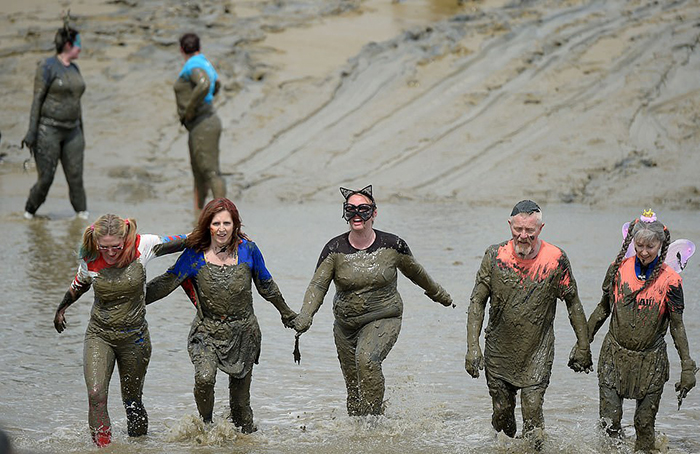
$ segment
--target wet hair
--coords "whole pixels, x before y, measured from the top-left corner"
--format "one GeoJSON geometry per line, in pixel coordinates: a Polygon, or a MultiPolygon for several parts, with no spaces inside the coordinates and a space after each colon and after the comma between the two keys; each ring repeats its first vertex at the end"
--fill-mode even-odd
{"type": "Polygon", "coordinates": [[[620,250],[613,265],[613,281],[620,266],[633,239],[638,241],[641,240],[656,240],[661,242],[662,246],[654,269],[651,275],[640,289],[629,294],[625,299],[624,305],[636,300],[637,295],[645,290],[656,280],[662,269],[668,250],[670,243],[670,231],[660,221],[646,222],[636,219],[630,222],[627,233],[620,250]]]}
{"type": "Polygon", "coordinates": [[[186,239],[186,246],[199,252],[204,252],[211,245],[211,238],[210,227],[213,217],[220,212],[227,211],[231,214],[234,229],[230,244],[226,246],[229,251],[237,245],[241,238],[249,239],[241,230],[242,225],[239,213],[235,204],[227,198],[219,198],[211,201],[204,207],[197,222],[197,224],[193,231],[186,239]]]}
{"type": "Polygon", "coordinates": [[[186,33],[179,39],[180,47],[185,54],[189,55],[199,51],[200,49],[200,40],[198,36],[194,33],[186,33]]]}
{"type": "Polygon", "coordinates": [[[56,51],[58,54],[62,53],[66,44],[74,45],[75,42],[79,33],[78,31],[69,26],[65,26],[58,29],[55,36],[54,40],[56,51]]]}
{"type": "Polygon", "coordinates": [[[83,234],[83,239],[80,249],[79,256],[87,262],[91,262],[95,260],[99,257],[99,240],[106,236],[114,236],[124,239],[124,246],[115,267],[124,267],[133,261],[137,257],[136,243],[137,227],[136,220],[131,218],[125,219],[113,214],[105,214],[100,217],[91,225],[86,228],[83,234]]]}
{"type": "Polygon", "coordinates": [[[542,225],[543,214],[541,209],[538,204],[531,200],[525,199],[517,203],[513,208],[510,215],[509,220],[518,215],[530,216],[534,214],[536,217],[538,225],[542,225]]]}

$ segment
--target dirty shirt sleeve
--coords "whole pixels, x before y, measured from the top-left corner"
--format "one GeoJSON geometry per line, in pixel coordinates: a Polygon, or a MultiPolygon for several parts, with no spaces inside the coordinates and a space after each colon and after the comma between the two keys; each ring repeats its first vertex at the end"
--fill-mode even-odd
{"type": "Polygon", "coordinates": [[[434,281],[424,268],[415,258],[411,252],[409,247],[405,241],[399,238],[397,246],[397,251],[399,255],[397,266],[400,271],[410,280],[415,284],[424,289],[426,296],[435,301],[447,305],[451,304],[452,300],[450,296],[447,292],[441,285],[434,281]]]}

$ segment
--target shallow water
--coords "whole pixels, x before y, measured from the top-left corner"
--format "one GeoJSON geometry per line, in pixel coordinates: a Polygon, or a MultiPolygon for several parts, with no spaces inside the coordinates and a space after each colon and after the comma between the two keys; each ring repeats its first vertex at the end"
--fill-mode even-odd
{"type": "MultiPolygon", "coordinates": [[[[103,452],[185,453],[360,452],[397,453],[440,452],[521,452],[527,448],[520,441],[495,436],[490,426],[491,405],[484,378],[472,379],[463,370],[466,336],[466,311],[473,280],[485,247],[508,237],[506,217],[510,209],[443,204],[382,204],[376,228],[396,233],[405,239],[420,262],[453,295],[458,307],[445,308],[429,300],[403,276],[398,284],[405,303],[403,327],[398,342],[383,366],[387,384],[386,417],[375,419],[350,418],[345,414],[344,387],[332,339],[331,294],[327,297],[310,331],[301,338],[302,363],[292,362],[293,331],[284,329],[274,308],[256,295],[255,308],[263,333],[262,356],[253,376],[252,401],[258,433],[243,436],[227,422],[227,381],[219,375],[214,425],[205,431],[198,422],[192,393],[193,370],[186,351],[186,337],[194,311],[183,292],[178,291],[147,309],[154,352],[145,385],[144,402],[150,415],[150,433],[142,439],[128,439],[116,373],[112,380],[109,406],[116,442],[103,452]]],[[[2,199],[0,220],[4,233],[1,289],[7,318],[0,336],[0,425],[10,433],[17,446],[30,452],[94,452],[87,426],[87,400],[82,374],[82,344],[93,292],[87,294],[67,311],[68,329],[59,336],[52,327],[53,312],[73,277],[75,248],[85,221],[71,220],[60,208],[68,202],[51,198],[45,207],[51,219],[24,221],[14,206],[19,200],[2,199]]],[[[246,230],[261,248],[268,266],[291,307],[297,310],[324,242],[345,229],[339,204],[249,205],[239,204],[246,230]]],[[[544,408],[548,438],[543,452],[631,452],[633,402],[626,402],[623,422],[629,439],[619,448],[602,447],[596,434],[597,382],[595,375],[575,374],[566,367],[567,355],[575,339],[562,303],[555,322],[557,354],[544,408]]],[[[620,225],[635,214],[629,210],[601,211],[578,205],[544,206],[546,225],[541,238],[563,247],[569,255],[587,315],[595,308],[604,271],[620,243],[620,225]]],[[[677,355],[670,346],[671,379],[667,385],[657,420],[658,437],[663,449],[675,453],[700,452],[700,394],[694,389],[679,412],[672,386],[681,372],[677,355]]],[[[190,213],[183,206],[165,206],[153,201],[131,206],[104,200],[93,200],[93,212],[112,211],[137,218],[140,232],[177,233],[190,229],[190,213]]],[[[694,358],[699,359],[700,319],[697,308],[700,295],[700,261],[694,256],[684,273],[687,329],[694,358]]],[[[696,213],[670,211],[662,216],[675,237],[700,238],[696,213]]],[[[150,278],[164,271],[175,259],[173,255],[149,263],[150,278]]],[[[603,327],[592,348],[595,360],[605,331],[603,327]]]]}

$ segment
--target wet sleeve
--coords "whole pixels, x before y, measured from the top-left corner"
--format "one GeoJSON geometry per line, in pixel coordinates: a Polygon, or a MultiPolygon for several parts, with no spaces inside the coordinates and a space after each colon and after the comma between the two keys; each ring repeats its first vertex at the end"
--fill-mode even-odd
{"type": "Polygon", "coordinates": [[[407,278],[424,290],[426,295],[432,300],[447,305],[452,304],[452,298],[442,286],[433,280],[421,264],[417,262],[406,244],[406,248],[399,248],[397,267],[407,278]],[[401,250],[409,251],[402,254],[401,250]]]}
{"type": "Polygon", "coordinates": [[[578,295],[577,286],[573,274],[569,260],[566,254],[562,250],[558,265],[561,272],[559,279],[558,294],[559,299],[566,301],[570,300],[573,297],[578,295]]]}
{"type": "Polygon", "coordinates": [[[495,250],[492,246],[485,253],[475,279],[475,284],[470,297],[470,302],[467,319],[467,338],[468,350],[474,351],[479,348],[479,339],[485,315],[485,310],[486,304],[490,297],[491,291],[491,273],[495,250]]]}
{"type": "Polygon", "coordinates": [[[296,314],[287,304],[281,292],[266,267],[262,253],[257,246],[253,244],[252,249],[253,272],[252,273],[254,283],[259,294],[266,300],[273,304],[280,314],[283,320],[291,320],[296,314]]]}
{"type": "Polygon", "coordinates": [[[83,260],[81,260],[75,277],[71,284],[71,289],[75,292],[79,293],[83,293],[89,289],[91,285],[92,281],[92,277],[89,273],[87,266],[87,263],[83,260]]]}
{"type": "Polygon", "coordinates": [[[682,287],[682,283],[679,279],[678,281],[670,285],[667,295],[667,306],[670,311],[674,313],[683,314],[684,310],[684,296],[682,287]]]}
{"type": "Polygon", "coordinates": [[[152,303],[169,295],[188,278],[192,276],[191,254],[182,253],[175,264],[164,273],[148,282],[146,290],[146,304],[152,303]]]}
{"type": "Polygon", "coordinates": [[[27,134],[27,138],[33,137],[35,141],[37,134],[42,105],[45,99],[52,80],[52,72],[50,66],[46,60],[37,65],[34,81],[34,88],[33,99],[30,114],[29,128],[27,134]]]}
{"type": "Polygon", "coordinates": [[[176,235],[172,236],[163,236],[159,238],[159,243],[153,246],[153,254],[157,257],[164,255],[183,251],[185,247],[185,241],[188,235],[176,235]]]}
{"type": "Polygon", "coordinates": [[[313,316],[319,309],[322,304],[331,283],[334,277],[334,258],[336,254],[331,254],[325,255],[325,258],[318,264],[314,274],[308,286],[304,296],[304,300],[300,314],[307,316],[313,316]]]}
{"type": "Polygon", "coordinates": [[[193,119],[196,112],[197,106],[203,103],[210,89],[210,80],[205,70],[201,68],[192,68],[190,75],[190,80],[193,85],[193,89],[192,94],[185,111],[185,119],[193,119]]]}

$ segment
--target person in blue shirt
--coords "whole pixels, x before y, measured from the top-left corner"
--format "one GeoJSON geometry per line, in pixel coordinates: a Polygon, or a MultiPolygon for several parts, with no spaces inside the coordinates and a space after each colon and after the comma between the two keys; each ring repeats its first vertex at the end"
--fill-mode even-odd
{"type": "Polygon", "coordinates": [[[200,51],[200,39],[195,33],[186,33],[180,39],[180,52],[186,61],[174,85],[178,114],[181,123],[189,132],[188,144],[194,181],[194,196],[195,212],[197,216],[203,207],[207,194],[211,190],[214,199],[226,197],[226,186],[219,169],[219,144],[222,127],[221,122],[213,106],[213,100],[219,89],[220,84],[216,70],[200,51]]]}
{"type": "Polygon", "coordinates": [[[197,225],[186,241],[186,248],[169,271],[147,283],[146,305],[166,296],[181,285],[197,308],[188,338],[188,351],[195,370],[194,396],[199,413],[204,422],[212,422],[216,375],[218,369],[229,375],[229,393],[232,422],[244,433],[254,432],[253,414],[250,404],[250,390],[253,366],[258,363],[261,349],[261,331],[253,309],[252,286],[279,311],[284,326],[291,328],[297,314],[289,308],[266,266],[260,250],[241,230],[241,220],[236,206],[227,198],[211,200],[201,212],[197,225]]]}

